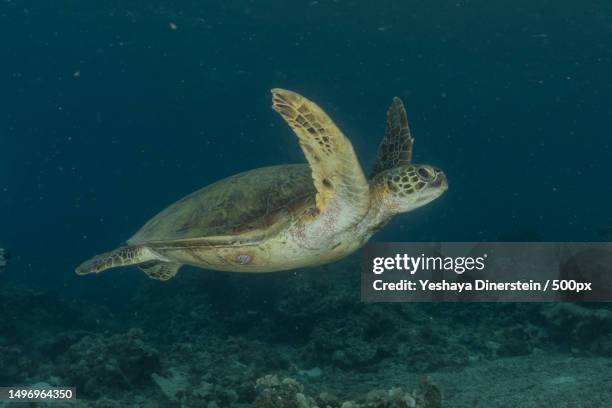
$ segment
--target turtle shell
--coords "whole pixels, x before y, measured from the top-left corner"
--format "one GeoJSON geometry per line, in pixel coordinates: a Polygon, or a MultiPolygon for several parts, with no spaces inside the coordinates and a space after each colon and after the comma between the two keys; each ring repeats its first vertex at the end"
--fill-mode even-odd
{"type": "Polygon", "coordinates": [[[153,241],[162,241],[203,237],[236,235],[264,229],[274,223],[289,216],[299,208],[314,202],[314,198],[316,193],[308,164],[275,166],[260,168],[229,177],[203,188],[179,200],[165,209],[145,224],[127,243],[136,244],[153,241]]]}

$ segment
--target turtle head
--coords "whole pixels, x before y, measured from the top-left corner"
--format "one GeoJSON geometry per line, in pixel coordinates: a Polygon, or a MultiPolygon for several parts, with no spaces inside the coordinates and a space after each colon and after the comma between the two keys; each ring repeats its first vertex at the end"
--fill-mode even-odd
{"type": "Polygon", "coordinates": [[[376,177],[376,183],[381,192],[383,201],[386,205],[388,210],[394,214],[408,212],[427,204],[442,195],[448,188],[448,183],[445,174],[438,168],[428,165],[406,164],[384,171],[376,177]]]}

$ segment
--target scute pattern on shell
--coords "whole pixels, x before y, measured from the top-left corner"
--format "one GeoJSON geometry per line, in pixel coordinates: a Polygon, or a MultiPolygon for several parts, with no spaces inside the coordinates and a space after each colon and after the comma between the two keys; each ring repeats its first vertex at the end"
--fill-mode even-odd
{"type": "Polygon", "coordinates": [[[181,199],[168,207],[145,224],[127,243],[132,244],[147,242],[226,235],[236,235],[264,228],[279,220],[290,216],[297,209],[314,202],[315,191],[309,167],[305,164],[266,167],[253,170],[232,176],[205,187],[181,199]]]}

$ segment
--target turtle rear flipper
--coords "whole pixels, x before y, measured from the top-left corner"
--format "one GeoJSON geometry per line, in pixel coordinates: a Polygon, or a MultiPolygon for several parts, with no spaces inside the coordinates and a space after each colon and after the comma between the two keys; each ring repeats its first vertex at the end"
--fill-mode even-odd
{"type": "Polygon", "coordinates": [[[145,246],[136,245],[132,246],[129,245],[121,247],[109,252],[98,255],[83,263],[76,268],[76,273],[82,275],[101,272],[112,268],[131,265],[135,265],[150,261],[158,261],[158,255],[145,246]]]}
{"type": "Polygon", "coordinates": [[[183,265],[178,263],[170,263],[158,261],[151,261],[138,265],[138,268],[148,275],[150,278],[158,280],[165,281],[170,279],[175,276],[178,271],[183,265]]]}

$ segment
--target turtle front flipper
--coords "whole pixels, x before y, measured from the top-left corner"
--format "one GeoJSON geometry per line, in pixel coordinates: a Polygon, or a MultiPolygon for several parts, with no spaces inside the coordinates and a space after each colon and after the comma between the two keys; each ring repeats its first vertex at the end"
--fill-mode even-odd
{"type": "Polygon", "coordinates": [[[403,104],[400,98],[395,97],[390,107],[387,112],[387,121],[384,138],[379,147],[377,159],[371,175],[373,177],[382,172],[402,165],[406,165],[412,163],[412,155],[414,140],[410,130],[406,112],[403,104]]]}
{"type": "Polygon", "coordinates": [[[334,216],[335,223],[334,228],[338,230],[346,229],[362,219],[368,211],[370,203],[369,186],[358,160],[351,143],[323,110],[313,102],[296,93],[281,89],[273,89],[273,109],[277,111],[289,125],[297,136],[301,147],[310,166],[316,190],[316,206],[320,213],[324,213],[330,210],[340,213],[338,217],[334,216]]]}
{"type": "Polygon", "coordinates": [[[142,264],[142,263],[159,260],[159,256],[146,246],[140,245],[129,245],[121,247],[109,252],[98,255],[83,263],[76,268],[76,273],[80,275],[95,273],[99,273],[108,269],[117,267],[142,264]]]}

